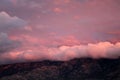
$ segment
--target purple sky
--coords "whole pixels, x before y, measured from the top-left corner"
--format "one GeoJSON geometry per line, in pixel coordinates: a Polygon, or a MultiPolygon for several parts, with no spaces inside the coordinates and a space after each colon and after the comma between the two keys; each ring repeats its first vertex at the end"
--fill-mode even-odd
{"type": "Polygon", "coordinates": [[[46,59],[55,60],[67,60],[78,57],[83,57],[104,58],[115,58],[120,56],[120,0],[0,0],[0,63],[5,63],[22,61],[31,60],[42,60],[46,59]]]}

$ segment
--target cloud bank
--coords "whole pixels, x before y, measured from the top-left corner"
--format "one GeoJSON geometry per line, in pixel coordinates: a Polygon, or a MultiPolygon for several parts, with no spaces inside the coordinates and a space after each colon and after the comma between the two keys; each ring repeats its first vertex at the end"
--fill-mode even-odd
{"type": "Polygon", "coordinates": [[[3,64],[8,63],[23,62],[34,61],[49,60],[66,61],[71,59],[78,58],[92,58],[96,59],[105,58],[111,58],[113,59],[120,58],[120,42],[119,42],[115,44],[113,44],[109,42],[101,42],[94,44],[90,43],[86,45],[82,45],[81,43],[81,45],[67,46],[63,46],[51,48],[45,47],[38,47],[34,48],[34,47],[27,49],[23,50],[25,49],[18,51],[19,50],[15,51],[14,51],[7,53],[5,53],[1,54],[0,59],[0,63],[3,64]]]}

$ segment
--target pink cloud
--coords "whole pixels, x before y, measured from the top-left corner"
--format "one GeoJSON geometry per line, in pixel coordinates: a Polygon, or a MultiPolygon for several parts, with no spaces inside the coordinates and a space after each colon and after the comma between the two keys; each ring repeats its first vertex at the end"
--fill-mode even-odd
{"type": "Polygon", "coordinates": [[[4,49],[4,53],[1,52],[0,57],[0,63],[8,63],[8,61],[15,62],[42,60],[48,59],[51,60],[67,60],[75,58],[87,57],[94,58],[118,58],[120,55],[120,35],[119,37],[120,31],[120,1],[118,0],[50,0],[1,0],[0,3],[0,36],[2,35],[0,42],[0,47],[4,45],[5,51],[4,49]],[[14,41],[20,41],[21,45],[19,48],[9,49],[11,50],[6,52],[6,49],[13,46],[14,48],[14,41]],[[3,33],[7,35],[7,39],[3,40],[3,33]],[[11,1],[15,6],[11,5],[11,1]],[[25,23],[28,22],[28,24],[25,23]]]}
{"type": "Polygon", "coordinates": [[[98,58],[96,59],[101,58],[119,58],[120,56],[120,42],[118,42],[114,44],[113,44],[109,42],[100,42],[95,44],[91,43],[84,45],[83,44],[70,46],[63,45],[59,47],[47,47],[41,46],[37,47],[33,46],[26,48],[20,49],[20,51],[17,50],[9,53],[2,54],[0,58],[1,59],[0,63],[7,62],[7,60],[12,60],[10,61],[14,62],[14,60],[19,62],[34,61],[47,60],[57,60],[64,61],[69,60],[75,58],[98,58]],[[4,61],[3,59],[4,58],[4,61]]]}

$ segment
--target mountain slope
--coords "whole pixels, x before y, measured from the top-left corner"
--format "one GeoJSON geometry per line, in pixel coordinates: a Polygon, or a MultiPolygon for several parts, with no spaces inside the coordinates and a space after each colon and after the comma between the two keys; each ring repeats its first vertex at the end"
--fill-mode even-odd
{"type": "Polygon", "coordinates": [[[0,80],[120,80],[120,59],[102,59],[97,60],[93,59],[85,58],[87,59],[75,59],[68,61],[64,62],[58,61],[46,61],[26,63],[19,63],[15,64],[1,65],[0,68],[0,80]]]}

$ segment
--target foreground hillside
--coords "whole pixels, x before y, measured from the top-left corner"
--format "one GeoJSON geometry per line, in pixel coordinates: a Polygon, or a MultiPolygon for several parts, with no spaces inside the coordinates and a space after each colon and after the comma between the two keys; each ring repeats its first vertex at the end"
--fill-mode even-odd
{"type": "Polygon", "coordinates": [[[5,65],[1,65],[0,68],[0,80],[120,80],[120,59],[116,59],[112,60],[108,59],[101,59],[97,60],[91,59],[86,58],[88,59],[75,59],[68,61],[64,62],[56,61],[43,61],[39,62],[23,63],[11,64],[5,65]]]}

